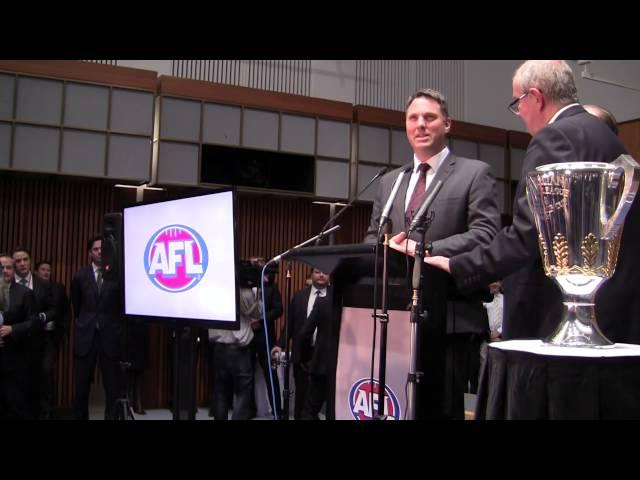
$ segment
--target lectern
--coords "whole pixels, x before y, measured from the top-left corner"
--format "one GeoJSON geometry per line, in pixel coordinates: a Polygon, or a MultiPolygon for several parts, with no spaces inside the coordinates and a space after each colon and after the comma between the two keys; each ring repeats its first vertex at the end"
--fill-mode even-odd
{"type": "MultiPolygon", "coordinates": [[[[331,275],[334,292],[332,316],[329,329],[327,419],[361,420],[374,418],[377,410],[378,387],[377,383],[378,359],[374,356],[374,383],[371,384],[370,374],[373,340],[373,281],[375,245],[363,244],[309,247],[294,249],[282,257],[291,261],[299,261],[331,275]]],[[[384,409],[387,419],[403,419],[407,402],[405,387],[410,366],[410,325],[409,321],[410,289],[406,273],[413,260],[392,250],[389,254],[389,283],[387,293],[389,316],[389,335],[387,349],[387,371],[385,385],[385,404],[384,409]]],[[[431,287],[423,296],[423,301],[427,302],[430,315],[423,330],[430,333],[431,344],[436,345],[437,355],[432,350],[426,353],[429,365],[424,365],[426,384],[430,386],[422,395],[421,403],[428,409],[434,408],[439,409],[442,404],[444,357],[439,350],[438,331],[444,332],[446,307],[438,309],[439,299],[446,299],[446,294],[438,295],[438,288],[431,287]]],[[[442,280],[433,278],[435,286],[443,284],[442,280]]],[[[417,417],[430,418],[428,414],[417,417]]],[[[379,349],[379,338],[375,343],[379,349]]]]}

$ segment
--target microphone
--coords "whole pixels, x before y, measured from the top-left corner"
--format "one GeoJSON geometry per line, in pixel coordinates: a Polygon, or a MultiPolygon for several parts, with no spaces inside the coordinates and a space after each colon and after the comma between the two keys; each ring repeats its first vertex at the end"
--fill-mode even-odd
{"type": "MultiPolygon", "coordinates": [[[[320,237],[324,236],[325,230],[329,225],[337,220],[357,199],[370,187],[373,182],[386,173],[390,169],[387,167],[383,167],[367,184],[351,201],[336,214],[329,219],[322,228],[320,232],[320,237]]],[[[317,238],[316,244],[317,246],[321,238],[317,238]]]]}
{"type": "Polygon", "coordinates": [[[435,186],[432,192],[424,199],[417,212],[414,216],[410,225],[410,227],[407,233],[407,237],[415,230],[417,226],[422,220],[427,211],[430,207],[442,187],[443,181],[439,180],[435,186]]]}
{"type": "Polygon", "coordinates": [[[278,263],[282,258],[286,257],[289,253],[310,243],[320,239],[324,236],[328,234],[332,233],[340,229],[340,225],[336,225],[331,228],[297,245],[274,257],[269,260],[265,265],[268,265],[272,263],[278,263]]]}
{"type": "Polygon", "coordinates": [[[378,239],[380,236],[381,230],[388,220],[391,208],[402,182],[402,180],[405,174],[412,169],[411,164],[401,171],[396,179],[391,192],[386,203],[384,207],[379,221],[378,234],[378,239]]]}

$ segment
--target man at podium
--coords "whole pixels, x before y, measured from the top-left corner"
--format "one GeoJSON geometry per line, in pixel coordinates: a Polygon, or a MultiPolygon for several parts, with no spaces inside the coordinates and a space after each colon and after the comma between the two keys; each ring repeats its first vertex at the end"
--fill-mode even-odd
{"type": "MultiPolygon", "coordinates": [[[[426,254],[450,256],[470,250],[479,245],[488,245],[499,229],[500,216],[497,208],[495,182],[485,162],[455,156],[447,146],[446,138],[452,126],[445,97],[441,93],[431,89],[420,89],[409,98],[406,104],[405,124],[407,137],[414,153],[408,164],[383,176],[379,183],[365,243],[377,243],[381,216],[385,214],[387,232],[392,235],[409,229],[415,215],[422,210],[428,223],[425,236],[426,254]],[[425,213],[425,200],[432,202],[425,213]]],[[[421,301],[429,314],[420,326],[419,334],[421,371],[425,374],[417,389],[417,418],[464,419],[464,396],[470,352],[479,352],[472,342],[481,342],[481,336],[488,332],[487,315],[480,299],[470,299],[458,295],[449,276],[433,269],[427,268],[421,301]]]]}

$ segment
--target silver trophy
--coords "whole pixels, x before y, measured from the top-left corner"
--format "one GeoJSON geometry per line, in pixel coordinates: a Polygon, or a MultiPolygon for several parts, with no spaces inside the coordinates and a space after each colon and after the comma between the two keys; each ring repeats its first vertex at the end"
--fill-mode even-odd
{"type": "Polygon", "coordinates": [[[594,301],[597,289],[614,274],[623,227],[625,218],[637,192],[640,179],[640,166],[630,155],[622,155],[611,163],[572,162],[544,165],[527,174],[527,196],[539,235],[539,245],[545,273],[559,285],[563,293],[564,312],[562,320],[554,332],[543,341],[554,345],[567,346],[606,347],[614,344],[600,331],[595,318],[594,301]]]}

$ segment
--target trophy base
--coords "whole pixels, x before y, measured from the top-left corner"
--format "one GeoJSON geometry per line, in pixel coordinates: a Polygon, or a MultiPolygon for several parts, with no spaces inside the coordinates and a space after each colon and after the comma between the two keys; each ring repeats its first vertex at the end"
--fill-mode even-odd
{"type": "Polygon", "coordinates": [[[577,320],[571,321],[565,319],[553,333],[542,341],[546,344],[557,346],[596,348],[612,348],[614,345],[599,329],[595,323],[587,324],[581,322],[577,320]]]}
{"type": "Polygon", "coordinates": [[[597,324],[595,314],[595,307],[592,301],[577,301],[573,300],[564,301],[564,313],[563,318],[560,324],[552,334],[542,341],[547,344],[557,346],[596,348],[611,348],[614,344],[602,332],[597,324]]]}

